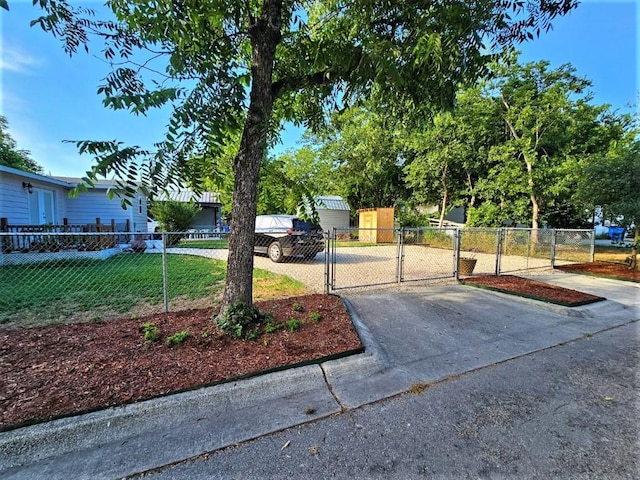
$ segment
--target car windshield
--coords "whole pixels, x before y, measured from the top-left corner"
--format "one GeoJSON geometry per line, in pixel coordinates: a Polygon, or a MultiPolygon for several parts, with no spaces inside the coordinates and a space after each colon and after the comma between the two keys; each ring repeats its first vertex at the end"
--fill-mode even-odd
{"type": "Polygon", "coordinates": [[[306,221],[299,219],[294,219],[293,222],[293,229],[295,230],[308,231],[314,231],[321,230],[320,226],[311,222],[306,221]]]}

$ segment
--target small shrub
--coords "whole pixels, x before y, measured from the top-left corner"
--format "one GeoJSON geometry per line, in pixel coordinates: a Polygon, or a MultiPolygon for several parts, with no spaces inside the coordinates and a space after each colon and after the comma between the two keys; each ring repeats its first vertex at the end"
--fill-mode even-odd
{"type": "Polygon", "coordinates": [[[140,328],[143,333],[144,338],[145,342],[151,342],[157,340],[159,336],[159,331],[156,325],[152,322],[144,322],[140,328]]]}
{"type": "Polygon", "coordinates": [[[285,323],[286,327],[290,332],[294,332],[300,328],[301,324],[300,320],[294,319],[290,319],[285,323]]]}
{"type": "Polygon", "coordinates": [[[293,310],[297,312],[301,312],[304,311],[304,307],[299,303],[298,302],[294,302],[292,306],[293,310]]]}
{"type": "Polygon", "coordinates": [[[318,323],[322,318],[321,314],[318,312],[314,311],[309,313],[309,317],[314,323],[318,323]]]}
{"type": "Polygon", "coordinates": [[[176,345],[184,343],[186,340],[190,335],[190,334],[187,330],[183,330],[185,331],[178,332],[170,336],[166,339],[166,343],[169,345],[176,345]]]}
{"type": "Polygon", "coordinates": [[[259,327],[263,322],[268,322],[271,317],[262,313],[252,305],[240,304],[230,306],[223,316],[217,320],[217,326],[228,335],[235,338],[255,339],[259,337],[259,327]]]}

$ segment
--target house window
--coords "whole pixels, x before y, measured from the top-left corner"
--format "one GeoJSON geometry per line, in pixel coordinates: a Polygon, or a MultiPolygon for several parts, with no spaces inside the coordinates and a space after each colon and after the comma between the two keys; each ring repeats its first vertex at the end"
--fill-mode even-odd
{"type": "Polygon", "coordinates": [[[141,196],[139,199],[139,213],[142,214],[143,212],[143,204],[141,196]]]}

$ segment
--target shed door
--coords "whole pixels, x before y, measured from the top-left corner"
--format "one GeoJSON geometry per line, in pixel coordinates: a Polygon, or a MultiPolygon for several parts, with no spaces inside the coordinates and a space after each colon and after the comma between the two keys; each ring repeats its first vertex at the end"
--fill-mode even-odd
{"type": "Polygon", "coordinates": [[[55,219],[54,198],[54,192],[49,190],[34,189],[32,194],[30,196],[30,218],[31,224],[38,225],[49,224],[53,224],[55,219]]]}

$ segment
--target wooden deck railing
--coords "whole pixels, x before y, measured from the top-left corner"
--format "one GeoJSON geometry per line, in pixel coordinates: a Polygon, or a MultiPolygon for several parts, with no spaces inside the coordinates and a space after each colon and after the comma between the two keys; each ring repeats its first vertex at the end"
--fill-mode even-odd
{"type": "MultiPolygon", "coordinates": [[[[78,247],[92,250],[110,248],[118,242],[129,239],[120,239],[116,232],[116,223],[113,219],[107,224],[103,224],[100,218],[96,218],[96,223],[88,224],[70,224],[65,217],[62,225],[10,225],[7,218],[0,218],[0,232],[7,234],[2,236],[2,252],[35,250],[46,251],[55,251],[62,249],[78,247]],[[88,233],[95,233],[98,235],[85,235],[88,233]]],[[[130,223],[128,219],[125,224],[125,233],[128,238],[130,230],[130,223]]]]}

